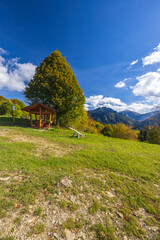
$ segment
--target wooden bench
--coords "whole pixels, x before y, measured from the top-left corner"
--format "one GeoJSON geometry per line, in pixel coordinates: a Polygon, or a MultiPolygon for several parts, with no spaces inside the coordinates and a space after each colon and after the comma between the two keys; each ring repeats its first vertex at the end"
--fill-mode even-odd
{"type": "Polygon", "coordinates": [[[70,127],[69,128],[69,129],[74,131],[73,136],[74,137],[78,136],[76,137],[79,138],[79,136],[85,137],[85,135],[70,127]]]}

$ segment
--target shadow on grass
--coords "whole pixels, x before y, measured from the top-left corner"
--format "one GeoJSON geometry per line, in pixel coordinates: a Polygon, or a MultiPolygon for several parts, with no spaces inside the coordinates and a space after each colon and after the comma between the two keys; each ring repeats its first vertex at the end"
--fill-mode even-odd
{"type": "Polygon", "coordinates": [[[0,117],[0,126],[11,126],[26,127],[30,127],[30,120],[28,119],[15,118],[15,122],[13,122],[13,118],[11,117],[0,117]]]}

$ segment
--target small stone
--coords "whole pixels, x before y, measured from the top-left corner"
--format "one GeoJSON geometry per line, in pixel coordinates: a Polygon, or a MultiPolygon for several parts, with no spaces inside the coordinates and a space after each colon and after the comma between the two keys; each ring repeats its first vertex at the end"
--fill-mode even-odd
{"type": "Polygon", "coordinates": [[[75,234],[70,231],[66,229],[65,231],[66,235],[66,239],[69,240],[74,240],[75,238],[75,234]]]}
{"type": "Polygon", "coordinates": [[[157,226],[153,226],[149,228],[154,232],[158,231],[159,228],[157,226]]]}
{"type": "Polygon", "coordinates": [[[123,218],[123,214],[122,213],[118,213],[118,216],[122,218],[123,218]]]}
{"type": "Polygon", "coordinates": [[[80,238],[77,240],[81,240],[84,239],[85,240],[86,238],[86,234],[83,232],[80,233],[80,238]]]}
{"type": "Polygon", "coordinates": [[[63,180],[62,178],[60,182],[63,186],[68,187],[72,186],[72,181],[68,178],[63,178],[63,180]]]}
{"type": "Polygon", "coordinates": [[[156,187],[159,188],[159,185],[157,184],[152,184],[156,187]]]}
{"type": "Polygon", "coordinates": [[[116,196],[112,193],[108,191],[107,193],[110,198],[112,198],[116,196]]]}
{"type": "Polygon", "coordinates": [[[58,239],[58,235],[55,233],[52,235],[57,239],[58,239]]]}
{"type": "Polygon", "coordinates": [[[4,177],[6,178],[0,177],[0,180],[3,181],[7,181],[11,178],[9,177],[4,177]]]}
{"type": "Polygon", "coordinates": [[[71,202],[74,203],[76,202],[76,198],[73,196],[71,196],[70,199],[71,202]]]}
{"type": "Polygon", "coordinates": [[[112,218],[114,216],[112,212],[111,214],[109,211],[109,214],[112,218]]]}

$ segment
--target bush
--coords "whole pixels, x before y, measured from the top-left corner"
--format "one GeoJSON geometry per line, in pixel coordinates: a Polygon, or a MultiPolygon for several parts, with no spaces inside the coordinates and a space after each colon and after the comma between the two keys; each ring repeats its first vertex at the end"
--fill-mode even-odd
{"type": "Polygon", "coordinates": [[[123,139],[137,140],[138,138],[138,133],[135,129],[134,131],[131,126],[126,126],[125,124],[119,123],[116,125],[110,125],[110,124],[105,126],[102,131],[101,131],[103,135],[110,137],[113,137],[123,139]]]}
{"type": "MultiPolygon", "coordinates": [[[[78,129],[76,130],[80,130],[84,131],[87,128],[88,124],[88,117],[86,111],[83,109],[82,109],[79,116],[74,119],[70,118],[70,116],[69,115],[68,117],[68,114],[63,115],[64,116],[59,119],[60,123],[60,125],[64,127],[71,126],[74,128],[78,129]]],[[[71,113],[69,114],[70,115],[72,114],[71,113]]]]}
{"type": "Polygon", "coordinates": [[[86,129],[85,128],[85,132],[92,133],[96,133],[94,134],[100,133],[101,133],[101,132],[104,127],[104,125],[103,124],[98,122],[94,120],[89,116],[88,117],[88,125],[86,129]]]}
{"type": "Polygon", "coordinates": [[[71,126],[71,127],[76,129],[79,130],[89,133],[95,133],[93,134],[101,133],[101,132],[104,127],[104,125],[100,123],[95,121],[87,115],[87,113],[83,108],[81,111],[81,115],[76,118],[75,119],[71,121],[67,116],[67,113],[64,118],[64,115],[63,118],[60,118],[60,125],[64,127],[71,126]]]}
{"type": "Polygon", "coordinates": [[[145,142],[143,141],[147,141],[147,137],[148,131],[145,127],[145,129],[141,129],[139,135],[139,137],[138,137],[140,141],[145,142]]]}
{"type": "Polygon", "coordinates": [[[144,141],[148,141],[150,143],[156,144],[160,144],[160,125],[159,127],[155,126],[151,127],[145,128],[141,130],[139,136],[139,140],[143,142],[144,141]]]}
{"type": "Polygon", "coordinates": [[[116,134],[114,134],[115,129],[115,125],[109,125],[111,124],[107,125],[103,128],[102,133],[104,136],[112,137],[116,134]]]}

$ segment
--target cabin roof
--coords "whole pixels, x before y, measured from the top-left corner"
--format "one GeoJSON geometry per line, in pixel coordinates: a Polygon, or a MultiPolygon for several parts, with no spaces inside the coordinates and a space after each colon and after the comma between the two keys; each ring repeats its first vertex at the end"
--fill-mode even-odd
{"type": "Polygon", "coordinates": [[[35,104],[33,104],[31,105],[21,109],[23,111],[31,112],[36,110],[40,109],[41,106],[44,110],[48,110],[48,111],[53,113],[56,114],[56,111],[52,108],[39,102],[35,104]]]}

